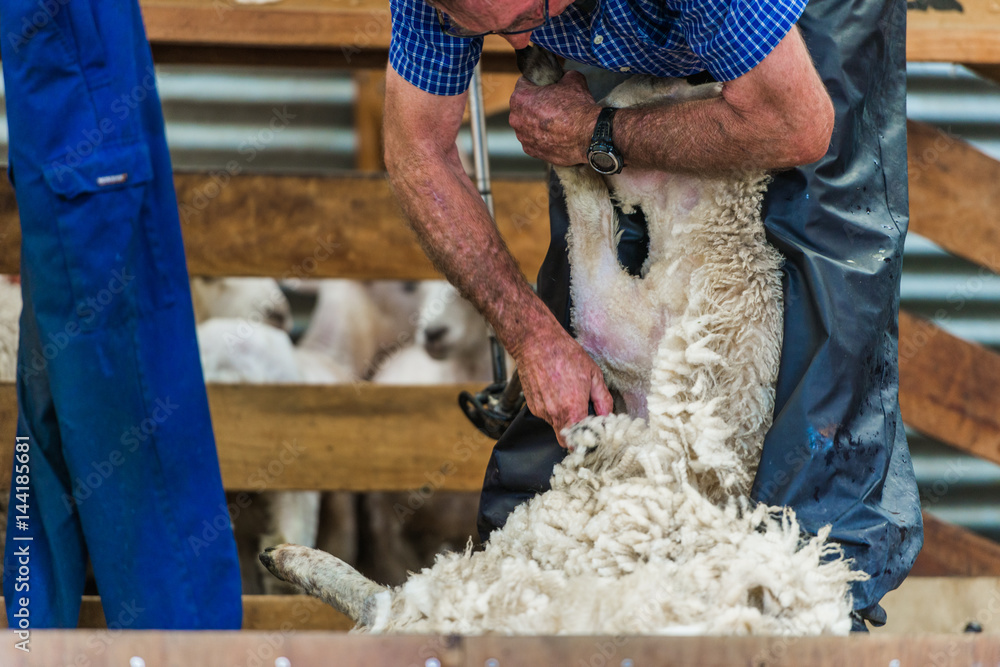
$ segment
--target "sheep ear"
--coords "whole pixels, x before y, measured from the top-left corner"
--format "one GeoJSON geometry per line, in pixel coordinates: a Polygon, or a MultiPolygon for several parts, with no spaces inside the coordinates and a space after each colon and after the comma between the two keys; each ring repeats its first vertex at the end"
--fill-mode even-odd
{"type": "Polygon", "coordinates": [[[272,574],[282,580],[300,587],[308,594],[318,598],[352,619],[359,627],[371,628],[378,618],[386,615],[382,607],[391,604],[391,595],[378,595],[390,590],[365,577],[348,564],[325,552],[297,545],[284,544],[266,549],[258,558],[272,574]]]}

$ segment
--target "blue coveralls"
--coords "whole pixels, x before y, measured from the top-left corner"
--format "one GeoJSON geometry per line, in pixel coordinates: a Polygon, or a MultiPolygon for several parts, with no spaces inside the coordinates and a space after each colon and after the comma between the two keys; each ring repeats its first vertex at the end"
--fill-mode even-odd
{"type": "MultiPolygon", "coordinates": [[[[863,629],[862,618],[879,625],[886,620],[878,601],[906,577],[922,544],[922,526],[917,489],[898,406],[897,322],[902,251],[908,220],[905,107],[905,0],[811,0],[797,24],[835,106],[835,127],[828,154],[814,164],[776,174],[765,198],[764,217],[769,241],[783,253],[784,335],[773,426],[766,438],[752,494],[757,501],[793,507],[803,528],[813,533],[832,523],[832,536],[872,579],[854,584],[855,628],[863,629]]],[[[479,533],[484,542],[518,504],[548,488],[552,466],[565,456],[548,424],[524,410],[497,443],[486,472],[479,514],[479,533]]],[[[538,277],[538,293],[565,327],[570,327],[569,268],[565,238],[569,222],[557,182],[550,196],[552,243],[538,277]]],[[[624,217],[619,257],[624,267],[637,272],[645,256],[645,229],[624,217]]]]}
{"type": "Polygon", "coordinates": [[[89,555],[109,628],[239,629],[242,617],[238,560],[223,491],[198,351],[176,199],[150,51],[137,0],[117,2],[74,0],[1,0],[0,34],[10,142],[9,175],[15,188],[22,226],[21,273],[24,304],[20,325],[17,389],[19,413],[17,435],[29,442],[28,480],[13,474],[5,559],[4,595],[11,626],[27,611],[31,628],[76,626],[89,555]],[[29,574],[17,574],[27,547],[29,574]]]}

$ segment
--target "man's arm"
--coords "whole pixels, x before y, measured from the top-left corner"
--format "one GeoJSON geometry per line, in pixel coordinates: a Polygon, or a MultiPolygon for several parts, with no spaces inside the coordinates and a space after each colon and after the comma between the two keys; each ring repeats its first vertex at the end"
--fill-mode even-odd
{"type": "MultiPolygon", "coordinates": [[[[613,141],[622,153],[627,166],[670,171],[719,172],[740,168],[781,169],[817,161],[827,151],[833,127],[834,112],[830,98],[814,67],[798,30],[795,26],[752,71],[723,85],[721,98],[661,107],[629,108],[616,112],[613,141]]],[[[511,99],[510,123],[528,154],[561,165],[586,163],[586,152],[600,109],[587,90],[583,76],[569,71],[558,84],[539,88],[521,79],[511,99]]]]}
{"type": "Polygon", "coordinates": [[[609,414],[613,404],[598,367],[560,325],[524,279],[489,215],[484,202],[461,166],[455,143],[467,95],[448,97],[429,94],[407,82],[390,67],[387,72],[385,116],[385,156],[391,184],[417,237],[435,266],[479,309],[495,329],[497,336],[516,361],[528,406],[534,414],[548,421],[558,433],[586,416],[590,399],[599,414],[609,414]]]}

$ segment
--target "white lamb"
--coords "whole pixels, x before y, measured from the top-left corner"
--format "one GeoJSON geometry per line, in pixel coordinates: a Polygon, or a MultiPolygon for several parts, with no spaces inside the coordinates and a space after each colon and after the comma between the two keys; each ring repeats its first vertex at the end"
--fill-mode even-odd
{"type": "Polygon", "coordinates": [[[245,319],[251,323],[262,322],[289,332],[293,326],[290,304],[277,282],[271,278],[245,277],[228,277],[222,278],[196,277],[191,279],[191,290],[196,319],[199,324],[212,317],[245,319]]]}
{"type": "Polygon", "coordinates": [[[326,355],[342,366],[349,367],[356,376],[364,379],[369,378],[383,355],[397,349],[412,340],[418,307],[422,299],[421,287],[415,283],[399,281],[383,281],[372,283],[343,279],[318,280],[318,298],[310,323],[299,344],[300,348],[326,355]]]}
{"type": "Polygon", "coordinates": [[[492,380],[491,354],[488,325],[471,303],[464,299],[452,285],[445,281],[432,281],[423,286],[424,299],[419,311],[413,344],[405,347],[385,361],[373,377],[374,382],[382,384],[439,384],[484,381],[492,380]]]}
{"type": "MultiPolygon", "coordinates": [[[[261,560],[276,574],[346,613],[368,632],[552,634],[791,634],[847,633],[851,627],[849,585],[868,576],[852,570],[825,527],[815,538],[802,533],[790,509],[752,504],[747,495],[772,412],[781,333],[780,255],[766,243],[760,208],[767,178],[761,173],[716,178],[628,169],[605,180],[586,167],[556,169],[569,200],[573,319],[580,342],[600,364],[610,386],[619,393],[629,413],[586,419],[565,433],[574,451],[553,472],[552,489],[517,508],[481,551],[447,554],[394,590],[383,588],[327,554],[288,544],[261,554],[261,560]],[[642,207],[649,226],[650,248],[641,278],[630,277],[618,263],[612,196],[625,211],[642,207]]],[[[616,88],[602,105],[618,107],[719,95],[717,84],[692,88],[683,82],[636,77],[616,88]]],[[[559,79],[552,69],[540,84],[559,79]]]]}

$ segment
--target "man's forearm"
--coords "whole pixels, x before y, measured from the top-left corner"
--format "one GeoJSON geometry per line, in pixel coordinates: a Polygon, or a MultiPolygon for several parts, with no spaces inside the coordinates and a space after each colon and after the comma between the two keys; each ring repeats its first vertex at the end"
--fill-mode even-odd
{"type": "Polygon", "coordinates": [[[516,357],[530,332],[558,324],[525,280],[488,213],[483,201],[456,160],[423,159],[416,164],[411,159],[395,168],[390,164],[390,181],[409,221],[426,253],[435,265],[484,315],[494,328],[504,347],[516,357]]]}
{"type": "MultiPolygon", "coordinates": [[[[820,158],[827,151],[834,121],[833,106],[796,29],[792,30],[763,62],[742,77],[723,84],[721,97],[620,109],[615,116],[613,139],[627,167],[673,172],[684,171],[701,173],[726,172],[736,169],[772,170],[807,164],[820,158]]],[[[582,74],[568,71],[561,81],[541,88],[521,79],[511,99],[510,122],[527,154],[563,166],[585,163],[587,150],[600,108],[588,91],[582,74]]]]}
{"type": "Polygon", "coordinates": [[[621,151],[627,165],[636,168],[679,172],[720,173],[744,169],[782,169],[814,161],[825,153],[825,145],[818,152],[794,141],[801,133],[789,126],[786,119],[778,116],[768,119],[757,118],[751,123],[742,118],[724,98],[715,98],[662,107],[620,109],[616,114],[613,140],[621,151]]]}

